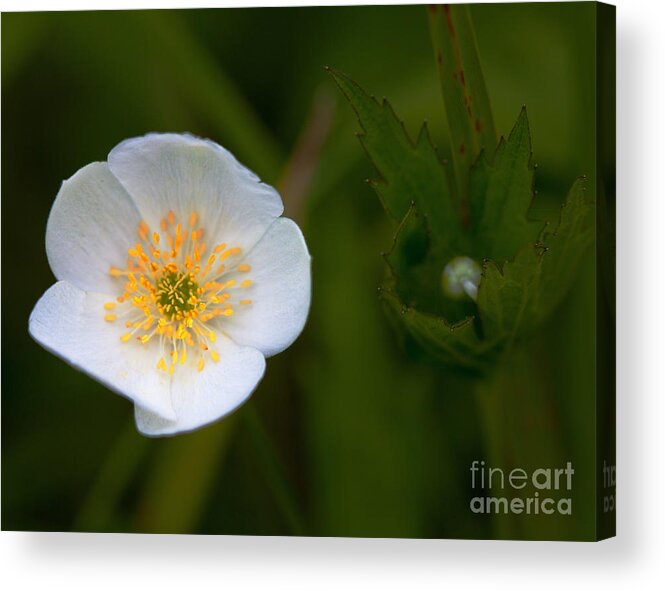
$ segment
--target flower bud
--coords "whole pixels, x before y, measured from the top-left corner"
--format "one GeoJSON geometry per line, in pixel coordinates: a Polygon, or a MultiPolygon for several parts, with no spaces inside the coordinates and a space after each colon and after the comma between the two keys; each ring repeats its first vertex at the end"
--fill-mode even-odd
{"type": "Polygon", "coordinates": [[[477,297],[478,289],[481,277],[481,268],[479,264],[468,256],[459,256],[451,260],[444,268],[441,281],[444,294],[450,298],[456,300],[460,300],[468,297],[475,301],[477,297]]]}

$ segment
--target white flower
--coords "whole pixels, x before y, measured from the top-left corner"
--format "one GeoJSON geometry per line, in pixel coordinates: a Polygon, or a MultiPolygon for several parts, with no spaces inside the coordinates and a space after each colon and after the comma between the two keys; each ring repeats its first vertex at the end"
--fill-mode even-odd
{"type": "Polygon", "coordinates": [[[192,430],[228,414],[248,398],[264,374],[265,358],[285,350],[302,331],[310,304],[310,257],[300,230],[292,220],[279,217],[284,209],[279,194],[236,161],[229,152],[212,142],[187,135],[151,134],[122,142],[109,153],[108,162],[91,163],[64,182],[51,210],[46,232],[46,249],[50,265],[58,281],[39,300],[28,321],[31,335],[48,350],[134,402],[137,428],[146,435],[165,435],[192,430]]]}

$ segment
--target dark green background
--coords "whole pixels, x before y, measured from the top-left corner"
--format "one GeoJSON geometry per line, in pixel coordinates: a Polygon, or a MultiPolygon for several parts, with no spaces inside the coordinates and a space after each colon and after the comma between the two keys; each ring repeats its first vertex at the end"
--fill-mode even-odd
{"type": "MultiPolygon", "coordinates": [[[[266,375],[250,402],[262,417],[296,490],[311,535],[482,537],[496,535],[492,522],[469,514],[468,465],[485,456],[485,442],[472,384],[403,352],[375,295],[383,270],[380,252],[389,247],[392,231],[374,193],[361,181],[374,174],[354,135],[357,123],[323,68],[327,63],[347,72],[373,94],[388,96],[411,133],[426,118],[445,157],[445,123],[424,8],[410,7],[315,8],[5,14],[2,18],[2,529],[290,534],[259,465],[241,411],[210,428],[171,439],[144,439],[133,430],[131,405],[38,347],[27,334],[27,318],[35,302],[54,281],[43,250],[46,219],[61,181],[89,162],[102,159],[122,139],[152,131],[188,131],[218,141],[269,182],[283,186],[283,172],[315,105],[318,122],[332,108],[332,123],[321,154],[304,163],[315,172],[302,204],[285,190],[287,213],[301,223],[313,257],[313,304],[306,330],[292,348],[269,361],[266,375]]],[[[561,200],[573,178],[582,173],[594,178],[594,8],[592,4],[473,5],[479,48],[499,134],[508,134],[522,104],[527,104],[532,129],[539,209],[549,211],[561,200]]],[[[575,516],[547,531],[589,538],[593,508],[594,275],[591,255],[572,295],[533,343],[543,361],[539,376],[550,392],[552,416],[566,459],[572,459],[580,475],[575,493],[575,516]]]]}

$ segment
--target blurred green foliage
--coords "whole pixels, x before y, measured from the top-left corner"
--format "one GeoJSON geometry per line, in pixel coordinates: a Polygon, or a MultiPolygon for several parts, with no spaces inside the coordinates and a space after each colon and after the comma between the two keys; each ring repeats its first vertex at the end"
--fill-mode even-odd
{"type": "MultiPolygon", "coordinates": [[[[131,405],[41,349],[27,335],[27,317],[40,295],[53,282],[44,251],[44,224],[61,181],[92,160],[105,160],[109,149],[122,139],[152,131],[188,131],[221,142],[268,182],[286,186],[283,173],[324,100],[332,104],[339,98],[323,67],[330,63],[390,99],[412,134],[427,117],[432,137],[445,156],[448,144],[425,9],[409,7],[304,8],[6,14],[2,18],[2,252],[3,274],[2,341],[2,525],[4,529],[289,534],[292,530],[263,471],[241,411],[212,427],[172,439],[144,439],[133,431],[131,405]]],[[[493,535],[492,523],[468,512],[468,467],[492,442],[483,436],[482,416],[469,382],[421,360],[398,344],[375,292],[382,279],[382,252],[390,243],[393,233],[373,192],[360,181],[374,174],[353,134],[357,127],[351,109],[339,104],[320,152],[297,162],[313,174],[303,200],[284,192],[287,214],[300,220],[313,256],[313,304],[306,331],[291,349],[269,361],[267,374],[249,403],[263,420],[305,516],[307,532],[316,535],[476,537],[493,535]]],[[[564,195],[570,179],[580,174],[595,175],[593,4],[476,5],[471,11],[498,135],[508,133],[520,104],[528,104],[538,174],[539,206],[550,209],[564,195]]],[[[594,415],[594,261],[589,257],[572,293],[533,345],[542,360],[533,389],[547,387],[551,418],[567,455],[580,469],[576,498],[579,510],[567,527],[581,536],[590,530],[589,493],[593,487],[593,440],[582,435],[594,415]]]]}

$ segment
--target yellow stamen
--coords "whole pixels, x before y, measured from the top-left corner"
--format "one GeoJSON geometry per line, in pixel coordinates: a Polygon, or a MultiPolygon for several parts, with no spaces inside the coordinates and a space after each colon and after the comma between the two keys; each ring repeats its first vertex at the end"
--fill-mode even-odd
{"type": "Polygon", "coordinates": [[[141,221],[139,225],[138,232],[139,237],[144,241],[147,239],[148,231],[149,233],[149,228],[145,221],[141,221]]]}
{"type": "Polygon", "coordinates": [[[219,256],[220,260],[224,260],[229,257],[240,253],[241,249],[237,247],[226,250],[219,256]]]}
{"type": "MultiPolygon", "coordinates": [[[[203,241],[204,229],[199,227],[200,218],[197,212],[192,212],[183,220],[178,218],[174,211],[168,211],[159,225],[161,233],[151,231],[147,223],[142,220],[137,229],[139,241],[127,249],[128,260],[125,268],[109,267],[109,276],[118,279],[119,295],[112,301],[103,304],[105,322],[115,322],[120,316],[128,331],[119,338],[125,343],[135,339],[145,345],[157,341],[164,352],[157,363],[157,369],[172,374],[177,366],[185,366],[190,355],[187,347],[201,348],[196,362],[197,370],[202,371],[205,365],[204,352],[208,351],[213,362],[219,362],[220,354],[210,348],[217,340],[217,336],[208,323],[219,316],[221,321],[234,315],[234,305],[248,305],[252,300],[236,300],[232,288],[238,285],[238,280],[224,278],[228,268],[220,262],[242,252],[241,248],[218,242],[210,253],[203,241]],[[167,245],[160,249],[155,246],[162,242],[167,245]]],[[[252,269],[248,263],[229,265],[229,271],[247,273],[252,269]]],[[[250,279],[240,282],[241,288],[251,285],[250,279]]]]}

